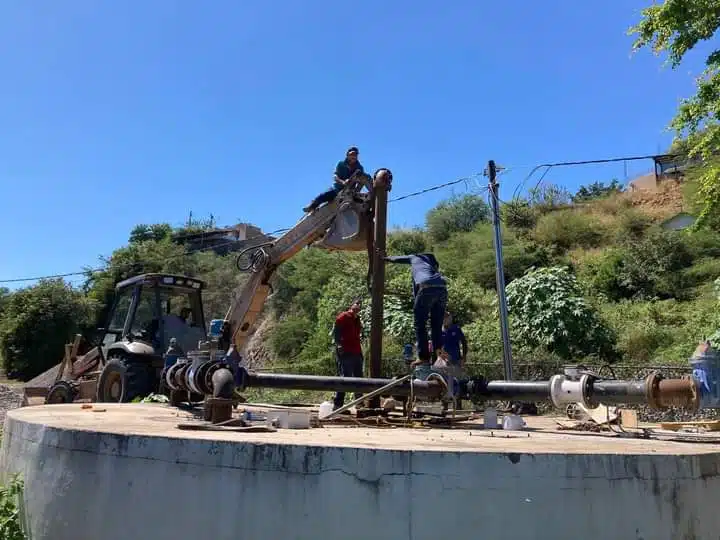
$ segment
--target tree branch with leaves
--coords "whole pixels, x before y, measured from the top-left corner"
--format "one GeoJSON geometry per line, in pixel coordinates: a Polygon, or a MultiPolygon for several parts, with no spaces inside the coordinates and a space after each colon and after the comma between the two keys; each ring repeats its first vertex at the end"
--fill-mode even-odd
{"type": "MultiPolygon", "coordinates": [[[[687,138],[688,157],[701,159],[703,164],[698,172],[698,189],[703,204],[697,225],[701,225],[720,208],[720,159],[718,153],[720,143],[720,49],[714,49],[705,60],[706,68],[697,80],[697,90],[695,95],[682,101],[669,127],[675,132],[677,138],[687,138]]],[[[714,37],[720,25],[720,0],[667,0],[661,4],[656,4],[641,10],[641,22],[629,29],[629,34],[636,36],[632,51],[649,48],[657,55],[667,54],[667,63],[674,69],[680,66],[687,53],[697,45],[714,37]]]]}

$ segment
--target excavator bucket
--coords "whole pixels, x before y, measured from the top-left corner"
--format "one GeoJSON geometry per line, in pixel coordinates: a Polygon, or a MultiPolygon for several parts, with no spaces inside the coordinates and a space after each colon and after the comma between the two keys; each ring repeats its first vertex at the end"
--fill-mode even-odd
{"type": "Polygon", "coordinates": [[[323,238],[317,241],[314,246],[329,250],[356,251],[363,251],[367,249],[367,236],[372,233],[372,226],[371,221],[364,210],[362,208],[346,202],[339,209],[335,219],[330,226],[323,238]]]}

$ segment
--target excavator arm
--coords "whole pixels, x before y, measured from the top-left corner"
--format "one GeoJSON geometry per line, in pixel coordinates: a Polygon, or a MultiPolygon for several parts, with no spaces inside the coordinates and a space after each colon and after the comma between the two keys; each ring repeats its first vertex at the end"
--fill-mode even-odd
{"type": "Polygon", "coordinates": [[[295,226],[276,240],[248,248],[238,255],[237,265],[239,270],[251,273],[249,279],[233,296],[233,300],[226,315],[221,342],[234,347],[236,354],[241,354],[254,329],[254,325],[271,291],[270,280],[279,265],[288,260],[304,248],[312,245],[329,250],[359,251],[368,249],[369,255],[372,249],[373,201],[372,177],[364,174],[354,175],[334,200],[301,219],[295,226]],[[363,187],[367,187],[367,192],[361,193],[363,187]]]}

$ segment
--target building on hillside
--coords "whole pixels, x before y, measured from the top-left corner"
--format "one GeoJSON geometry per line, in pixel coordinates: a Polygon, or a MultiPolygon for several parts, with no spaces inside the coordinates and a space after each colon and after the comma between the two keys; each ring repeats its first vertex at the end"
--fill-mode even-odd
{"type": "Polygon", "coordinates": [[[690,160],[684,156],[669,154],[664,154],[651,157],[654,166],[652,171],[638,176],[628,183],[628,187],[629,191],[649,191],[654,192],[660,190],[663,183],[670,180],[678,181],[682,181],[687,168],[694,164],[697,160],[690,160]]]}
{"type": "Polygon", "coordinates": [[[207,251],[211,250],[220,255],[224,255],[241,250],[251,245],[273,240],[272,237],[264,234],[261,229],[253,225],[245,223],[241,223],[235,226],[219,229],[214,229],[197,233],[187,234],[174,237],[175,242],[185,245],[188,251],[207,251]]]}
{"type": "Polygon", "coordinates": [[[686,229],[690,227],[696,222],[696,217],[686,212],[681,212],[667,219],[661,223],[661,227],[667,230],[681,230],[686,229]]]}

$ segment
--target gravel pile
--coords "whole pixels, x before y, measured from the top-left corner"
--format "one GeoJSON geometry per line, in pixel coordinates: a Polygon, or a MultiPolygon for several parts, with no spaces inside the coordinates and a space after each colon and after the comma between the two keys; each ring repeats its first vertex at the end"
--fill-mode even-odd
{"type": "Polygon", "coordinates": [[[3,426],[5,418],[8,411],[22,406],[24,395],[21,387],[16,387],[14,388],[10,386],[0,384],[0,426],[3,426]]]}

